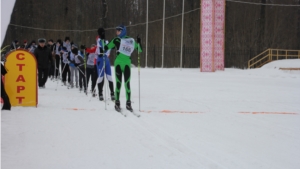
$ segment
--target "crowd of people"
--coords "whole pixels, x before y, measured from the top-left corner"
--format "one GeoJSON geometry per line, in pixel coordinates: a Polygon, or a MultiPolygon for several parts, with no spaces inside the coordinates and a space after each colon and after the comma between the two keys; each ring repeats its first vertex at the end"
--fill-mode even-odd
{"type": "Polygon", "coordinates": [[[100,101],[104,100],[103,94],[104,78],[108,79],[108,84],[110,92],[110,99],[115,102],[115,108],[117,111],[121,111],[120,102],[120,91],[122,83],[122,76],[124,76],[124,84],[126,91],[126,108],[132,112],[131,101],[130,79],[131,71],[131,55],[135,48],[141,52],[141,40],[138,36],[136,40],[128,36],[127,35],[126,26],[121,25],[116,28],[116,38],[115,38],[109,42],[105,37],[105,29],[100,27],[97,31],[96,43],[87,48],[85,45],[79,46],[71,41],[70,37],[65,37],[63,42],[60,38],[55,42],[51,39],[47,41],[43,38],[38,39],[37,44],[33,41],[28,44],[26,40],[23,41],[23,45],[19,45],[18,40],[13,41],[11,45],[11,50],[22,49],[27,50],[32,53],[37,58],[38,76],[38,85],[40,89],[46,88],[46,84],[48,77],[52,80],[61,80],[63,85],[69,88],[77,88],[84,93],[88,94],[88,85],[91,81],[91,86],[90,91],[93,97],[97,97],[96,90],[96,84],[98,89],[98,96],[100,101]],[[114,83],[109,58],[111,49],[116,49],[116,58],[114,62],[116,86],[114,91],[114,83]]]}

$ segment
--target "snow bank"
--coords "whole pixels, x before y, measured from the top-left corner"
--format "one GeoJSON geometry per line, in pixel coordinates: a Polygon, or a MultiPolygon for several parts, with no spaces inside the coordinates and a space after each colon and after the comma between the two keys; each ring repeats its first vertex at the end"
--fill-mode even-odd
{"type": "Polygon", "coordinates": [[[262,65],[262,69],[272,69],[287,68],[300,68],[300,59],[289,59],[285,60],[281,60],[273,61],[263,66],[262,65]]]}

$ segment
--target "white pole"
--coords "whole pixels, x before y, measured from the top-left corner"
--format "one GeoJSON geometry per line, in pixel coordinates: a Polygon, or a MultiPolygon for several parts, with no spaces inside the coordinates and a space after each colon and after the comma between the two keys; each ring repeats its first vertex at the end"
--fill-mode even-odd
{"type": "Polygon", "coordinates": [[[162,69],[164,66],[164,41],[165,27],[165,0],[164,0],[163,7],[163,25],[162,40],[162,69]]]}
{"type": "Polygon", "coordinates": [[[183,28],[184,20],[184,0],[183,0],[182,4],[183,2],[182,9],[182,21],[181,36],[181,47],[180,62],[180,71],[182,68],[182,60],[183,46],[183,30],[184,26],[183,28]]]}
{"type": "Polygon", "coordinates": [[[147,67],[147,63],[148,49],[148,0],[147,1],[147,10],[146,14],[147,12],[146,17],[146,58],[145,56],[146,62],[145,67],[147,67]]]}

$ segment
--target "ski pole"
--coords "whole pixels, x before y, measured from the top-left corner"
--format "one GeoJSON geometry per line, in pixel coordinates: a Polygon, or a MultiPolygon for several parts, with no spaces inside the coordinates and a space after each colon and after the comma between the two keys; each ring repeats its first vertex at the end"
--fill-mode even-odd
{"type": "MultiPolygon", "coordinates": [[[[83,71],[79,68],[79,66],[76,67],[82,75],[86,78],[86,76],[83,71]]],[[[86,85],[85,82],[83,82],[85,85],[84,85],[86,89],[87,89],[87,86],[86,85]]],[[[81,82],[80,78],[80,74],[79,77],[79,81],[81,82]]],[[[87,90],[86,91],[86,96],[87,94],[87,90]]],[[[85,65],[80,65],[83,66],[85,65]]]]}
{"type": "MultiPolygon", "coordinates": [[[[141,107],[140,104],[141,106],[140,99],[140,51],[139,53],[140,48],[140,44],[138,44],[138,81],[139,85],[138,83],[139,91],[139,110],[141,113],[141,107]]],[[[138,36],[139,38],[139,35],[138,36]]]]}
{"type": "Polygon", "coordinates": [[[107,100],[106,85],[106,80],[105,82],[106,74],[106,70],[105,69],[106,65],[106,61],[105,54],[104,46],[105,42],[104,44],[104,38],[102,41],[103,56],[103,64],[104,76],[104,80],[103,78],[104,82],[104,89],[105,103],[105,110],[107,110],[107,106],[106,103],[107,105],[106,98],[107,100]]]}
{"type": "Polygon", "coordinates": [[[85,77],[86,91],[86,95],[88,92],[87,79],[86,67],[87,65],[87,59],[85,49],[84,50],[84,57],[85,61],[84,65],[85,73],[85,77]]]}
{"type": "Polygon", "coordinates": [[[56,73],[56,56],[54,54],[54,46],[53,45],[52,56],[53,58],[53,54],[54,56],[54,66],[53,79],[55,81],[54,75],[55,77],[56,73]]]}
{"type": "MultiPolygon", "coordinates": [[[[62,71],[63,73],[65,68],[67,64],[68,63],[65,63],[64,67],[63,67],[62,71]]],[[[58,84],[58,80],[57,82],[57,85],[55,90],[57,91],[58,84]]],[[[62,80],[62,72],[60,75],[60,76],[62,80]]]]}
{"type": "MultiPolygon", "coordinates": [[[[62,72],[61,69],[62,71],[61,66],[58,66],[58,75],[60,76],[60,80],[62,80],[61,77],[62,72]]],[[[59,65],[63,64],[61,62],[61,59],[62,61],[60,54],[59,56],[60,64],[59,65]]]]}
{"type": "Polygon", "coordinates": [[[75,67],[81,72],[79,73],[82,73],[85,78],[86,76],[83,71],[78,67],[80,66],[75,67]]]}
{"type": "Polygon", "coordinates": [[[54,67],[53,71],[54,69],[53,76],[53,81],[55,81],[55,78],[54,78],[56,74],[56,57],[54,60],[54,67]]]}
{"type": "Polygon", "coordinates": [[[16,50],[16,46],[15,42],[12,42],[14,49],[15,50],[16,50]]]}

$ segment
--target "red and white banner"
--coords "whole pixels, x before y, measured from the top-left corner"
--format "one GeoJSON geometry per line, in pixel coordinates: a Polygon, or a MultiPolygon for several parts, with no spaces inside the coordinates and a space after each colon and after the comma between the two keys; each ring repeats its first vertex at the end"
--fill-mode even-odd
{"type": "Polygon", "coordinates": [[[214,10],[215,14],[214,13],[215,18],[214,29],[215,34],[214,35],[214,66],[215,70],[224,70],[224,50],[224,44],[225,38],[224,34],[225,28],[225,0],[215,0],[215,6],[214,10]]]}
{"type": "Polygon", "coordinates": [[[216,70],[224,70],[224,46],[225,12],[225,0],[201,0],[201,35],[200,40],[201,38],[200,48],[201,52],[200,53],[200,67],[202,72],[213,72],[216,70]]]}

